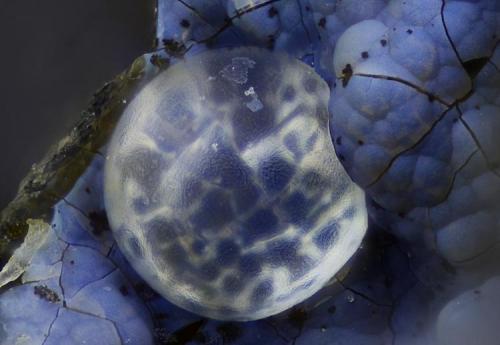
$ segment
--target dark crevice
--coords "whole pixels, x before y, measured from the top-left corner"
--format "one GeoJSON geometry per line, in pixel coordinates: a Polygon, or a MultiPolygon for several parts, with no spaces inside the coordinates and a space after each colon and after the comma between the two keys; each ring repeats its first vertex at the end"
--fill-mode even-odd
{"type": "Polygon", "coordinates": [[[468,93],[461,98],[457,100],[452,104],[450,104],[446,110],[433,122],[431,126],[417,141],[407,148],[399,152],[393,157],[391,159],[388,164],[377,176],[374,180],[363,187],[363,189],[367,189],[379,182],[382,178],[389,170],[392,166],[396,160],[404,154],[414,149],[421,143],[431,134],[434,129],[446,116],[452,109],[457,108],[460,114],[460,109],[458,108],[458,104],[465,101],[472,96],[473,92],[471,89],[468,93]]]}
{"type": "Polygon", "coordinates": [[[79,207],[66,199],[67,198],[63,197],[60,199],[62,200],[69,206],[77,211],[86,218],[90,220],[90,218],[88,214],[79,207]]]}
{"type": "Polygon", "coordinates": [[[119,331],[119,329],[115,321],[112,320],[105,317],[103,317],[78,309],[71,307],[69,307],[65,306],[66,309],[73,312],[91,317],[110,322],[112,324],[114,329],[115,329],[116,333],[120,340],[120,343],[123,345],[125,344],[119,331]]]}
{"type": "Polygon", "coordinates": [[[110,321],[112,320],[106,319],[108,318],[98,316],[88,312],[72,307],[66,306],[65,309],[66,309],[73,312],[84,315],[104,320],[110,321]]]}
{"type": "Polygon", "coordinates": [[[494,53],[497,47],[500,42],[500,40],[497,40],[489,56],[476,58],[466,61],[461,57],[457,47],[453,41],[449,32],[446,22],[444,14],[444,10],[446,6],[446,0],[442,0],[441,11],[441,19],[444,30],[448,41],[453,50],[456,57],[468,75],[473,84],[475,79],[479,73],[484,67],[487,63],[491,62],[490,60],[494,53]]]}
{"type": "MultiPolygon", "coordinates": [[[[65,198],[60,199],[70,207],[79,213],[89,221],[90,230],[92,230],[88,232],[96,237],[100,237],[104,233],[110,231],[111,229],[109,225],[106,212],[104,210],[96,211],[92,211],[87,213],[82,209],[65,198]]],[[[96,250],[93,247],[86,245],[68,242],[63,240],[58,237],[61,241],[76,246],[80,246],[90,248],[96,250]]]]}
{"type": "Polygon", "coordinates": [[[291,343],[291,345],[295,345],[299,337],[303,335],[302,334],[303,329],[301,328],[298,335],[294,337],[291,343]]]}
{"type": "Polygon", "coordinates": [[[347,87],[349,82],[353,75],[352,65],[350,64],[348,64],[343,68],[341,77],[339,78],[342,82],[342,87],[347,87]]]}
{"type": "Polygon", "coordinates": [[[116,246],[116,242],[113,242],[111,246],[109,248],[105,256],[106,256],[106,258],[110,260],[117,268],[119,267],[117,263],[110,257],[114,250],[116,246]]]}
{"type": "Polygon", "coordinates": [[[460,114],[459,120],[464,126],[471,136],[475,143],[485,160],[487,166],[490,171],[495,175],[500,178],[500,173],[495,170],[499,167],[494,166],[490,161],[488,157],[477,136],[469,125],[463,118],[463,114],[459,106],[457,106],[457,109],[460,114]]]}
{"type": "MultiPolygon", "coordinates": [[[[392,324],[392,317],[395,309],[394,305],[395,301],[391,293],[390,303],[382,303],[377,301],[373,298],[364,293],[357,290],[346,285],[342,280],[338,280],[339,285],[345,290],[365,300],[369,303],[379,308],[388,309],[386,320],[386,324],[391,334],[391,344],[394,344],[395,339],[396,335],[394,328],[392,324]]],[[[383,254],[387,249],[396,245],[394,242],[390,241],[386,243],[380,243],[377,247],[379,251],[380,249],[383,254]]],[[[381,265],[382,265],[384,274],[388,277],[386,272],[387,272],[386,264],[384,259],[381,259],[381,265]]]]}
{"type": "Polygon", "coordinates": [[[93,251],[98,253],[100,255],[105,256],[105,255],[95,248],[90,245],[78,243],[74,243],[62,240],[60,241],[62,241],[67,244],[68,244],[68,246],[84,248],[89,249],[93,251]]]}
{"type": "MultiPolygon", "coordinates": [[[[431,216],[431,209],[432,208],[428,207],[426,208],[426,212],[427,222],[425,231],[427,234],[427,238],[429,242],[429,248],[434,252],[438,253],[437,244],[437,235],[436,231],[434,231],[435,226],[433,224],[431,216]]],[[[443,261],[443,258],[438,254],[438,255],[443,261]]]]}
{"type": "Polygon", "coordinates": [[[52,328],[56,321],[59,316],[59,315],[61,308],[58,308],[56,312],[56,316],[54,318],[51,322],[48,329],[47,334],[44,340],[41,345],[45,345],[51,334],[52,328]]]}
{"type": "Polygon", "coordinates": [[[488,64],[492,65],[494,69],[498,72],[500,72],[500,69],[498,65],[492,61],[491,61],[500,43],[500,39],[498,39],[495,43],[495,44],[491,51],[489,57],[488,55],[487,64],[488,64]]]}
{"type": "Polygon", "coordinates": [[[159,344],[172,345],[185,345],[192,342],[196,339],[207,322],[207,319],[201,319],[191,323],[187,325],[176,331],[169,336],[165,339],[159,339],[159,344]]]}
{"type": "Polygon", "coordinates": [[[500,70],[497,65],[493,62],[491,60],[500,42],[499,39],[495,44],[490,54],[486,57],[478,58],[466,61],[463,66],[475,84],[475,79],[484,67],[488,64],[492,65],[498,73],[500,70]]]}
{"type": "Polygon", "coordinates": [[[96,279],[86,283],[87,284],[83,284],[78,290],[76,290],[71,298],[73,298],[85,288],[92,284],[97,282],[101,280],[106,278],[119,269],[117,267],[106,273],[101,277],[99,277],[96,279]]]}
{"type": "Polygon", "coordinates": [[[293,328],[297,329],[298,331],[297,335],[294,336],[291,341],[291,345],[295,345],[299,337],[302,336],[303,331],[304,327],[309,315],[308,314],[306,310],[302,308],[294,307],[289,314],[287,319],[293,328]]]}
{"type": "Polygon", "coordinates": [[[448,199],[452,192],[453,191],[455,182],[458,175],[470,162],[474,156],[479,150],[478,148],[471,153],[465,161],[454,173],[447,191],[441,200],[438,201],[437,204],[438,205],[444,202],[448,199]]]}
{"type": "Polygon", "coordinates": [[[465,70],[465,65],[459,53],[457,48],[454,43],[447,27],[444,15],[444,10],[446,6],[446,0],[442,0],[442,3],[440,13],[442,24],[445,31],[446,36],[456,56],[460,63],[464,68],[465,70]]]}
{"type": "Polygon", "coordinates": [[[424,285],[416,273],[411,263],[410,254],[401,248],[401,246],[397,244],[395,247],[398,251],[400,251],[405,259],[408,270],[415,280],[413,284],[401,295],[395,298],[392,302],[389,319],[389,328],[393,336],[391,344],[395,345],[397,340],[397,333],[393,322],[394,314],[398,307],[400,303],[404,298],[406,296],[419,284],[424,285]]]}
{"type": "MultiPolygon", "coordinates": [[[[58,235],[56,233],[56,237],[58,241],[65,243],[65,247],[61,252],[61,257],[55,261],[54,262],[50,262],[50,266],[54,266],[59,263],[61,263],[61,271],[59,272],[59,276],[61,275],[63,262],[62,263],[62,258],[66,249],[69,245],[68,243],[60,239],[58,235]]],[[[26,272],[26,270],[23,274],[23,279],[22,284],[39,283],[46,280],[48,280],[44,278],[45,279],[26,280],[24,280],[24,275],[26,272]]]]}
{"type": "Polygon", "coordinates": [[[500,68],[493,62],[490,60],[487,62],[493,66],[493,68],[495,68],[497,72],[500,72],[500,68]]]}
{"type": "Polygon", "coordinates": [[[349,287],[339,280],[339,284],[346,290],[364,299],[370,303],[379,307],[387,308],[391,308],[394,306],[391,304],[379,303],[374,299],[367,295],[361,292],[349,287]]]}
{"type": "Polygon", "coordinates": [[[420,279],[415,271],[415,269],[412,264],[410,259],[412,254],[406,251],[398,244],[399,245],[395,245],[395,247],[403,256],[406,260],[408,270],[415,280],[416,281],[414,285],[418,283],[424,285],[424,284],[420,279]]]}
{"type": "Polygon", "coordinates": [[[470,60],[463,62],[463,67],[469,76],[471,80],[474,80],[479,73],[489,61],[491,59],[488,57],[481,57],[483,58],[479,58],[470,60]]]}
{"type": "Polygon", "coordinates": [[[308,39],[309,43],[312,43],[312,41],[310,33],[305,23],[304,18],[303,12],[302,5],[300,0],[296,0],[299,10],[300,17],[301,23],[308,39]]]}
{"type": "Polygon", "coordinates": [[[283,0],[270,0],[265,2],[253,5],[246,7],[241,10],[236,14],[231,17],[227,18],[225,23],[214,33],[206,38],[199,41],[196,43],[208,43],[214,40],[214,39],[233,25],[233,20],[239,18],[244,15],[277,2],[281,1],[283,0]]]}
{"type": "Polygon", "coordinates": [[[385,168],[379,173],[375,179],[362,188],[366,190],[371,187],[380,181],[382,178],[389,170],[397,159],[406,153],[416,148],[420,144],[431,134],[434,129],[445,117],[449,113],[452,108],[448,108],[442,113],[436,121],[434,121],[432,125],[423,134],[417,141],[407,148],[401,151],[393,157],[391,159],[385,168]]]}
{"type": "Polygon", "coordinates": [[[204,22],[208,25],[212,27],[213,29],[217,29],[210,23],[210,20],[206,18],[193,6],[187,3],[183,0],[176,0],[179,2],[191,11],[204,22]]]}
{"type": "MultiPolygon", "coordinates": [[[[127,274],[123,271],[120,268],[117,262],[116,262],[110,257],[112,253],[114,248],[117,247],[116,242],[113,242],[113,243],[110,247],[106,255],[106,256],[110,261],[116,268],[111,271],[110,273],[111,273],[115,271],[119,271],[128,285],[133,287],[134,285],[127,274]]],[[[137,296],[143,303],[145,308],[150,316],[152,324],[153,322],[154,328],[154,329],[158,329],[160,326],[158,323],[157,319],[154,317],[154,313],[150,305],[147,301],[144,301],[134,289],[134,292],[136,292],[137,296]]],[[[123,295],[122,287],[121,286],[120,291],[123,295]]]]}
{"type": "Polygon", "coordinates": [[[193,12],[197,15],[201,17],[199,14],[199,13],[196,8],[187,3],[183,0],[176,0],[180,3],[193,12]]]}
{"type": "Polygon", "coordinates": [[[279,329],[277,325],[268,319],[264,319],[265,323],[271,327],[276,335],[277,336],[286,344],[289,344],[292,340],[293,339],[288,339],[286,335],[279,329]]]}
{"type": "Polygon", "coordinates": [[[103,159],[107,159],[104,157],[106,157],[106,153],[105,153],[100,150],[104,150],[102,149],[98,149],[97,151],[96,149],[96,153],[99,157],[103,157],[103,159]]]}
{"type": "Polygon", "coordinates": [[[418,92],[427,96],[430,101],[434,101],[435,100],[447,107],[453,106],[439,97],[439,96],[432,93],[419,86],[412,83],[406,80],[397,77],[391,76],[371,74],[361,73],[354,73],[353,76],[365,77],[369,78],[380,79],[397,82],[403,84],[412,88],[418,92]]]}
{"type": "MultiPolygon", "coordinates": [[[[66,301],[64,288],[62,283],[62,279],[64,264],[61,265],[61,270],[58,279],[58,283],[59,287],[61,290],[61,296],[63,307],[66,307],[66,301]]],[[[63,262],[64,258],[65,255],[69,247],[69,245],[67,245],[64,249],[61,256],[61,262],[63,262]]]]}

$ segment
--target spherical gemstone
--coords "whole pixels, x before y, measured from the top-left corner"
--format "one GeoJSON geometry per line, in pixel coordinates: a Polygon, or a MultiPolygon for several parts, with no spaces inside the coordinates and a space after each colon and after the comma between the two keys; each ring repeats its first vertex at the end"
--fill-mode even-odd
{"type": "Polygon", "coordinates": [[[329,133],[327,105],[329,94],[328,86],[310,67],[288,56],[256,48],[240,48],[205,52],[178,63],[160,74],[140,91],[127,108],[110,142],[105,173],[105,203],[114,235],[121,249],[138,273],[160,294],[175,304],[193,312],[216,319],[252,320],[278,313],[304,300],[323,286],[345,263],[357,249],[365,232],[367,220],[363,193],[350,179],[336,157],[329,133]]]}

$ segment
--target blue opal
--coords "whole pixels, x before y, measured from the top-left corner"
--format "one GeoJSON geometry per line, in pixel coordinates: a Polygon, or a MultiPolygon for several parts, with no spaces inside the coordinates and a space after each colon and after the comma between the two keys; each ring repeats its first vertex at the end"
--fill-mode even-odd
{"type": "Polygon", "coordinates": [[[367,219],[363,193],[350,179],[335,156],[326,124],[328,87],[312,68],[286,55],[255,48],[223,48],[201,53],[178,63],[159,75],[140,91],[125,111],[109,145],[105,174],[105,203],[111,227],[120,248],[134,268],[159,294],[185,309],[216,319],[241,320],[259,319],[285,310],[310,296],[324,285],[356,251],[366,230],[367,219]],[[323,241],[319,246],[312,240],[325,225],[336,222],[339,241],[323,241]],[[244,256],[258,257],[258,268],[253,276],[245,273],[237,263],[244,256]],[[303,181],[313,172],[325,182],[320,190],[303,181]],[[278,101],[285,88],[294,88],[297,97],[285,104],[278,101]],[[176,138],[174,150],[163,150],[160,138],[176,138]],[[356,215],[348,219],[338,217],[349,208],[356,208],[356,215]],[[294,150],[290,150],[286,140],[292,133],[295,137],[294,150]],[[136,211],[138,197],[144,206],[136,211]]]}

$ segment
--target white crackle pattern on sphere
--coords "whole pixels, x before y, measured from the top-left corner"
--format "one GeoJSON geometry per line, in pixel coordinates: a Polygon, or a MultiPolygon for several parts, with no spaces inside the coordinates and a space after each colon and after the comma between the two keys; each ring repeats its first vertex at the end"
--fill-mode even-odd
{"type": "Polygon", "coordinates": [[[351,181],[336,158],[328,131],[327,86],[311,68],[289,57],[255,48],[244,48],[204,53],[175,65],[149,83],[129,105],[111,141],[105,181],[106,206],[115,237],[135,269],[159,292],[171,301],[189,310],[218,319],[256,319],[279,312],[310,296],[327,282],[358,248],[366,227],[364,195],[351,181]]]}

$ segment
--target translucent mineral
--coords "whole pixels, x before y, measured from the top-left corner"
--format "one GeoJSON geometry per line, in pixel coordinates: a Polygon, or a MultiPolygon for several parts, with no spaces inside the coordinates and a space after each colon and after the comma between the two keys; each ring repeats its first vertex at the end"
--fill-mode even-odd
{"type": "MultiPolygon", "coordinates": [[[[500,7],[498,1],[430,1],[424,1],[371,1],[361,9],[359,4],[339,2],[324,20],[323,36],[336,43],[328,56],[329,68],[338,79],[333,84],[329,106],[331,116],[330,127],[337,154],[351,177],[364,189],[370,200],[372,218],[404,239],[412,241],[426,241],[455,267],[472,261],[495,248],[499,238],[500,184],[499,172],[500,142],[495,134],[499,127],[500,105],[498,95],[500,86],[498,38],[500,34],[500,7]]],[[[318,10],[327,2],[317,1],[318,10]]]]}
{"type": "Polygon", "coordinates": [[[335,155],[328,131],[327,86],[311,68],[290,57],[256,48],[211,50],[178,63],[157,77],[136,96],[121,119],[109,146],[105,180],[106,207],[115,238],[133,267],[154,289],[174,303],[193,312],[218,319],[249,320],[276,314],[307,298],[319,289],[340,269],[358,248],[367,227],[363,193],[348,177],[335,155]]]}

